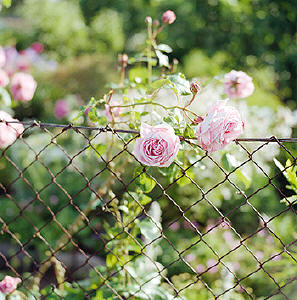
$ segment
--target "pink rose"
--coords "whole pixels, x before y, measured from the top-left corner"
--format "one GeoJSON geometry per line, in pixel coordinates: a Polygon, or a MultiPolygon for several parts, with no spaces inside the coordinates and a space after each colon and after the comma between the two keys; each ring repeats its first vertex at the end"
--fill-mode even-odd
{"type": "Polygon", "coordinates": [[[8,85],[9,81],[9,78],[7,74],[4,70],[0,69],[0,86],[2,87],[6,87],[4,86],[8,85]]]}
{"type": "Polygon", "coordinates": [[[12,77],[11,84],[11,92],[15,100],[24,101],[29,101],[32,99],[36,89],[37,85],[37,84],[33,77],[29,74],[24,73],[20,72],[21,73],[17,73],[12,77]]]}
{"type": "Polygon", "coordinates": [[[233,70],[232,71],[224,75],[224,92],[229,95],[227,96],[231,99],[234,98],[244,98],[249,96],[253,93],[254,89],[254,85],[252,81],[252,78],[245,73],[241,71],[237,71],[233,70]]]}
{"type": "Polygon", "coordinates": [[[9,276],[5,276],[5,277],[0,283],[0,292],[7,294],[12,293],[15,289],[16,291],[17,286],[21,281],[21,279],[20,278],[16,278],[9,276]]]}
{"type": "Polygon", "coordinates": [[[105,109],[104,113],[106,117],[108,122],[112,122],[113,118],[115,119],[120,117],[120,115],[123,109],[122,107],[110,107],[113,106],[121,105],[118,102],[114,101],[111,105],[105,104],[105,109]]]}
{"type": "Polygon", "coordinates": [[[44,48],[44,45],[42,43],[38,42],[35,42],[29,47],[36,52],[37,54],[41,54],[39,53],[43,52],[44,48]]]}
{"type": "MultiPolygon", "coordinates": [[[[23,133],[24,129],[23,125],[21,124],[15,123],[11,123],[5,124],[7,123],[0,122],[0,148],[5,148],[12,144],[16,139],[17,137],[23,133]]],[[[0,120],[8,121],[16,121],[18,120],[12,118],[9,114],[3,111],[0,111],[0,120]]]]}
{"type": "Polygon", "coordinates": [[[167,24],[171,24],[176,20],[176,16],[174,12],[170,10],[167,10],[167,11],[163,13],[162,18],[162,22],[167,24]]]}
{"type": "Polygon", "coordinates": [[[208,259],[206,263],[208,268],[209,268],[208,272],[211,273],[216,273],[218,271],[218,267],[217,262],[215,259],[208,259]]]}
{"type": "Polygon", "coordinates": [[[176,136],[172,127],[167,124],[163,124],[155,126],[151,126],[142,122],[140,130],[140,138],[136,140],[134,148],[134,154],[139,161],[144,164],[149,166],[168,167],[174,160],[177,155],[180,146],[180,142],[179,137],[176,136]]]}
{"type": "Polygon", "coordinates": [[[4,49],[0,46],[0,68],[4,67],[6,60],[5,53],[4,49]]]}
{"type": "Polygon", "coordinates": [[[15,47],[6,47],[5,50],[5,65],[4,69],[8,74],[10,78],[17,70],[17,66],[16,66],[19,55],[19,54],[15,47]]]}
{"type": "Polygon", "coordinates": [[[210,153],[214,152],[223,148],[239,136],[243,132],[244,124],[241,119],[239,112],[235,108],[231,106],[226,106],[226,101],[218,101],[213,104],[204,120],[198,125],[196,130],[196,134],[198,141],[202,148],[210,153]]]}
{"type": "Polygon", "coordinates": [[[58,119],[64,119],[62,118],[66,117],[70,110],[66,100],[62,99],[60,100],[58,100],[55,105],[55,111],[54,109],[55,115],[58,119]]]}

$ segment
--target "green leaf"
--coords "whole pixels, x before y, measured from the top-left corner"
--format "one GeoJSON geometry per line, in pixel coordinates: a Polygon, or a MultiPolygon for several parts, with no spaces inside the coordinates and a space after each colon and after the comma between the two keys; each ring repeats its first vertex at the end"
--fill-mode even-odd
{"type": "Polygon", "coordinates": [[[136,82],[135,79],[137,80],[139,80],[135,78],[141,78],[142,80],[143,81],[147,79],[148,79],[148,73],[146,68],[142,67],[136,67],[138,68],[134,68],[129,71],[129,80],[132,82],[136,82]]]}
{"type": "Polygon", "coordinates": [[[243,171],[239,169],[237,169],[234,173],[239,180],[243,183],[244,183],[246,189],[248,189],[250,187],[251,183],[252,182],[250,177],[243,171]]]}
{"type": "Polygon", "coordinates": [[[90,108],[88,115],[90,119],[91,122],[96,123],[98,120],[97,109],[95,107],[91,107],[93,108],[90,108]]]}
{"type": "Polygon", "coordinates": [[[151,85],[151,86],[147,91],[148,94],[152,94],[154,91],[163,87],[166,85],[168,85],[172,82],[168,79],[159,79],[161,80],[154,81],[151,85]]]}
{"type": "Polygon", "coordinates": [[[157,226],[149,220],[147,219],[139,223],[139,225],[138,225],[142,234],[147,238],[150,240],[154,240],[156,238],[160,236],[160,232],[157,226]]]}
{"type": "Polygon", "coordinates": [[[143,172],[144,168],[142,167],[137,167],[134,172],[134,177],[138,176],[135,180],[136,183],[144,193],[148,193],[151,191],[152,191],[156,184],[156,182],[145,173],[143,172]]]}
{"type": "Polygon", "coordinates": [[[139,199],[140,204],[144,206],[146,205],[152,201],[152,200],[153,199],[148,196],[144,194],[140,195],[138,196],[140,196],[139,199]]]}
{"type": "Polygon", "coordinates": [[[228,153],[226,153],[222,156],[221,161],[222,165],[225,170],[229,172],[233,170],[234,168],[238,166],[238,163],[235,157],[232,155],[228,153]]]}
{"type": "Polygon", "coordinates": [[[186,78],[184,74],[180,73],[176,75],[168,75],[167,78],[170,79],[170,80],[176,89],[179,95],[190,95],[191,93],[190,88],[190,84],[188,80],[186,78]]]}
{"type": "Polygon", "coordinates": [[[157,56],[159,60],[159,64],[162,68],[162,66],[169,67],[169,60],[168,56],[162,53],[161,51],[157,50],[155,51],[157,56]]]}
{"type": "Polygon", "coordinates": [[[187,138],[195,138],[195,133],[193,129],[187,124],[186,128],[184,129],[183,136],[187,138]]]}
{"type": "Polygon", "coordinates": [[[285,203],[287,206],[296,201],[297,199],[297,195],[292,195],[294,196],[287,197],[280,200],[281,203],[285,203]]]}
{"type": "Polygon", "coordinates": [[[11,98],[8,92],[2,87],[0,87],[0,94],[1,98],[3,101],[5,105],[10,107],[11,105],[11,98]]]}
{"type": "Polygon", "coordinates": [[[112,268],[117,264],[117,257],[111,253],[109,253],[106,258],[106,266],[111,269],[112,268]]]}
{"type": "MultiPolygon", "coordinates": [[[[221,161],[222,163],[223,168],[227,171],[230,172],[239,165],[239,164],[235,157],[232,155],[228,153],[225,153],[222,157],[221,161]]],[[[246,190],[247,189],[250,187],[251,183],[251,178],[243,171],[239,168],[240,169],[236,169],[234,173],[238,180],[242,182],[245,186],[246,190]]]]}
{"type": "Polygon", "coordinates": [[[167,53],[171,53],[173,51],[172,49],[169,45],[165,44],[160,44],[154,47],[156,48],[154,49],[159,50],[167,53]]]}
{"type": "Polygon", "coordinates": [[[118,209],[122,211],[127,214],[129,213],[129,211],[128,207],[124,205],[120,205],[119,207],[118,205],[118,209]]]}
{"type": "Polygon", "coordinates": [[[100,157],[101,154],[101,156],[106,153],[107,147],[107,145],[103,144],[99,144],[94,147],[96,149],[95,154],[96,152],[96,155],[100,157]]]}
{"type": "Polygon", "coordinates": [[[100,201],[102,200],[96,197],[98,196],[94,193],[92,193],[89,201],[93,203],[92,204],[90,208],[91,208],[91,210],[95,209],[97,207],[102,207],[103,205],[102,201],[100,201]]]}
{"type": "Polygon", "coordinates": [[[11,6],[12,1],[10,0],[2,0],[3,7],[4,5],[7,9],[8,8],[11,6]]]}

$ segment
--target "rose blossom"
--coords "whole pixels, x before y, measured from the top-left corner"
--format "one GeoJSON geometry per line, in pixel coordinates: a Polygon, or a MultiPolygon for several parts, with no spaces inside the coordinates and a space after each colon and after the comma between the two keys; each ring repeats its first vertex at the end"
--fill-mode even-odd
{"type": "Polygon", "coordinates": [[[253,93],[254,89],[254,85],[252,81],[252,78],[245,73],[241,71],[237,71],[233,70],[232,71],[224,75],[224,92],[229,95],[227,96],[231,99],[234,98],[244,98],[249,96],[253,93]]]}
{"type": "Polygon", "coordinates": [[[20,278],[16,278],[9,276],[5,276],[5,277],[0,283],[0,292],[5,293],[5,294],[12,293],[15,289],[16,291],[17,286],[21,281],[21,279],[20,278]]]}
{"type": "Polygon", "coordinates": [[[39,53],[43,52],[44,48],[44,45],[42,43],[38,42],[35,42],[29,47],[36,52],[37,54],[41,54],[39,53]]]}
{"type": "Polygon", "coordinates": [[[62,119],[67,116],[67,115],[69,112],[69,108],[66,100],[62,99],[60,100],[58,100],[55,105],[55,109],[54,111],[55,115],[58,119],[62,119]]]}
{"type": "Polygon", "coordinates": [[[179,137],[176,136],[172,127],[167,124],[163,124],[155,126],[151,126],[142,122],[140,130],[140,138],[136,140],[134,148],[134,154],[139,161],[144,164],[149,166],[168,167],[174,160],[177,155],[180,146],[180,142],[179,137]]]}
{"type": "Polygon", "coordinates": [[[167,11],[163,13],[162,18],[162,22],[167,24],[171,24],[176,20],[176,16],[174,12],[170,10],[167,10],[167,11]]]}
{"type": "Polygon", "coordinates": [[[202,148],[210,153],[222,149],[232,141],[238,137],[243,131],[244,124],[242,121],[239,113],[234,107],[225,105],[227,101],[216,101],[209,110],[208,114],[201,123],[197,126],[196,134],[198,141],[202,148]]]}
{"type": "Polygon", "coordinates": [[[121,107],[110,107],[113,106],[121,105],[118,102],[114,101],[111,105],[105,104],[105,109],[104,113],[106,117],[108,122],[112,122],[112,120],[117,118],[121,116],[120,115],[122,111],[123,108],[121,107]]]}
{"type": "Polygon", "coordinates": [[[24,101],[29,101],[32,99],[37,86],[37,84],[33,77],[29,74],[28,74],[20,72],[15,74],[12,78],[11,83],[11,92],[15,100],[24,101]]]}
{"type": "MultiPolygon", "coordinates": [[[[7,123],[0,122],[0,148],[5,148],[10,145],[15,141],[17,137],[23,133],[24,129],[23,125],[22,124],[14,123],[7,123]]],[[[0,111],[0,120],[8,121],[19,121],[15,119],[14,119],[7,113],[3,111],[0,111]]]]}
{"type": "Polygon", "coordinates": [[[0,46],[0,68],[4,67],[6,60],[5,53],[4,49],[0,46]]]}
{"type": "Polygon", "coordinates": [[[0,69],[0,86],[2,87],[6,87],[4,86],[8,85],[9,81],[9,78],[7,74],[4,70],[0,69]]]}

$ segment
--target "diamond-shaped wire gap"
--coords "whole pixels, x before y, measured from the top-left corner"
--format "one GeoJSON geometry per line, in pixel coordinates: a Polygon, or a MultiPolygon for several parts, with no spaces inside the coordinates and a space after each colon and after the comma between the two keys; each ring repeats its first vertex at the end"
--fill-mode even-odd
{"type": "MultiPolygon", "coordinates": [[[[276,295],[280,294],[280,290],[281,290],[285,289],[286,288],[292,283],[297,281],[297,276],[296,276],[292,278],[281,286],[280,289],[272,293],[268,296],[265,298],[264,299],[264,300],[269,299],[270,299],[276,295]]],[[[295,282],[295,287],[293,287],[293,291],[290,290],[289,293],[290,291],[290,296],[292,298],[287,298],[289,299],[293,299],[292,297],[295,297],[296,295],[296,284],[295,282]]],[[[276,298],[273,299],[277,300],[276,298]]]]}
{"type": "MultiPolygon", "coordinates": [[[[64,234],[67,234],[71,241],[71,236],[69,234],[61,224],[58,223],[55,217],[55,216],[48,206],[48,205],[45,204],[39,196],[39,195],[34,189],[33,187],[33,189],[34,193],[36,194],[36,198],[43,204],[44,204],[44,205],[51,214],[52,216],[52,220],[58,224],[61,229],[66,233],[64,234]]],[[[30,183],[27,180],[28,185],[31,187],[30,183]]]]}
{"type": "MultiPolygon", "coordinates": [[[[231,227],[233,231],[235,231],[236,234],[238,234],[235,230],[235,229],[231,227]]],[[[214,205],[214,209],[217,210],[217,209],[214,205]]],[[[253,256],[254,256],[252,252],[249,250],[253,256]]],[[[190,180],[192,180],[191,177],[190,180]]],[[[245,244],[244,247],[246,247],[245,244]]],[[[196,184],[195,181],[194,183],[196,184]]],[[[223,170],[222,169],[222,171],[223,171],[223,170]]],[[[224,217],[224,216],[223,215],[223,217],[224,217]]],[[[226,267],[226,266],[225,265],[225,267],[226,267]]],[[[227,269],[228,269],[228,268],[227,267],[227,269]]],[[[268,275],[269,275],[269,274],[268,273],[268,275]]]]}
{"type": "MultiPolygon", "coordinates": [[[[21,243],[15,235],[9,229],[7,225],[6,227],[5,221],[4,223],[1,217],[0,218],[0,224],[2,224],[2,231],[3,231],[10,235],[20,248],[22,248],[22,252],[28,257],[32,259],[34,261],[30,255],[23,247],[21,243]]],[[[17,277],[22,278],[22,277],[16,270],[9,262],[9,258],[8,260],[5,255],[2,254],[2,252],[0,252],[0,256],[3,260],[5,263],[6,267],[14,273],[17,277]]],[[[25,286],[25,288],[29,293],[30,291],[25,286]]],[[[22,280],[23,283],[26,280],[22,280]]],[[[33,297],[35,298],[34,295],[33,297]]]]}
{"type": "MultiPolygon", "coordinates": [[[[29,262],[31,262],[32,260],[32,256],[29,257],[25,250],[27,246],[30,242],[35,240],[36,236],[37,237],[42,240],[45,245],[49,247],[48,248],[52,253],[52,250],[46,240],[40,235],[39,231],[36,227],[31,221],[30,218],[25,216],[23,212],[22,216],[34,229],[34,233],[31,238],[26,241],[26,243],[22,243],[22,246],[19,245],[20,249],[19,250],[15,252],[15,254],[9,256],[8,260],[12,260],[16,259],[19,254],[21,254],[25,253],[24,261],[29,258],[29,262]]],[[[33,262],[35,269],[39,270],[38,269],[38,265],[39,266],[33,258],[33,262]]],[[[28,278],[23,278],[22,282],[24,283],[26,280],[30,278],[30,276],[26,277],[28,278]]],[[[7,194],[7,197],[14,200],[15,201],[12,196],[7,194]]],[[[35,252],[34,257],[36,257],[36,253],[35,252]]]]}
{"type": "MultiPolygon", "coordinates": [[[[277,174],[272,177],[269,177],[269,176],[257,162],[253,161],[255,165],[259,168],[268,179],[268,183],[264,186],[266,187],[270,185],[274,187],[277,192],[281,194],[285,199],[287,197],[281,192],[279,188],[274,185],[272,181],[274,179],[278,176],[286,169],[292,166],[288,166],[282,171],[277,173],[277,174]]],[[[284,209],[284,210],[279,212],[268,220],[263,220],[265,219],[261,218],[263,222],[271,234],[277,239],[278,239],[282,246],[285,246],[280,237],[275,234],[276,233],[272,231],[270,227],[267,226],[268,223],[275,219],[279,216],[286,212],[288,209],[284,209]]],[[[292,208],[292,203],[289,207],[290,211],[291,209],[296,215],[296,211],[292,208]]],[[[291,256],[294,261],[296,262],[296,259],[292,256],[291,256]]],[[[245,147],[241,145],[241,147],[247,151],[245,147]]],[[[291,165],[293,166],[295,163],[295,162],[291,165]]],[[[258,189],[256,192],[257,192],[260,190],[258,189]]],[[[255,193],[252,194],[252,195],[253,196],[255,193]]],[[[290,253],[287,254],[291,255],[290,253]]]]}
{"type": "MultiPolygon", "coordinates": [[[[173,199],[169,197],[171,202],[173,202],[175,206],[177,206],[178,207],[180,211],[188,222],[190,223],[193,228],[195,228],[195,227],[190,221],[190,220],[185,217],[183,212],[182,210],[173,199]]],[[[146,175],[150,176],[156,183],[156,184],[160,186],[159,182],[149,174],[146,175]]],[[[168,196],[165,191],[165,190],[161,185],[161,190],[162,188],[163,192],[161,196],[164,194],[167,198],[168,196]]],[[[185,176],[185,171],[184,174],[180,176],[180,177],[175,180],[177,180],[184,176],[185,176]]],[[[129,154],[131,155],[137,160],[131,153],[129,154]]],[[[202,241],[204,240],[201,237],[202,241]]],[[[186,264],[188,263],[184,261],[186,264]]],[[[195,272],[195,270],[192,271],[195,272]]],[[[197,232],[197,227],[196,230],[197,232]]],[[[173,246],[172,243],[171,245],[173,246]]],[[[211,292],[213,293],[212,290],[211,292]]]]}
{"type": "MultiPolygon", "coordinates": [[[[125,231],[125,233],[128,233],[128,235],[134,239],[134,237],[130,235],[129,233],[124,226],[123,227],[123,231],[125,231]]],[[[113,273],[112,274],[110,277],[110,278],[116,274],[117,272],[118,274],[118,271],[113,273]]],[[[134,257],[127,262],[124,263],[127,264],[127,263],[132,261],[134,258],[134,257]]],[[[145,253],[141,253],[135,256],[136,257],[140,255],[140,254],[144,254],[145,256],[145,253]]],[[[149,279],[148,282],[152,280],[150,279],[149,279]]],[[[118,221],[122,221],[120,220],[118,219],[118,221]]],[[[140,243],[139,245],[141,246],[140,243]]],[[[141,291],[141,288],[140,289],[141,291]]]]}
{"type": "MultiPolygon", "coordinates": [[[[218,264],[220,263],[220,259],[216,252],[204,241],[201,234],[195,225],[186,217],[185,216],[183,212],[182,213],[185,219],[196,231],[199,235],[200,236],[198,240],[193,244],[196,244],[201,241],[208,246],[211,250],[216,256],[218,260],[218,264]]],[[[184,249],[181,253],[180,251],[179,254],[182,260],[189,266],[187,262],[186,263],[180,255],[188,249],[184,249]]],[[[171,197],[171,202],[172,202],[179,207],[171,197]]],[[[194,273],[196,273],[196,272],[193,268],[194,273]]],[[[163,194],[167,195],[167,197],[169,196],[165,193],[163,194]]],[[[225,266],[227,269],[229,268],[225,266]]],[[[232,271],[228,270],[232,273],[232,271]]],[[[157,184],[159,184],[158,181],[157,184]]],[[[184,176],[186,175],[181,175],[184,176]]],[[[233,274],[234,276],[234,273],[233,274]]]]}
{"type": "MultiPolygon", "coordinates": [[[[34,235],[25,243],[22,244],[22,247],[20,247],[20,250],[15,253],[16,254],[10,256],[9,259],[10,260],[14,259],[17,255],[21,253],[25,253],[26,255],[26,251],[25,250],[27,245],[32,241],[34,242],[35,238],[37,237],[43,241],[43,242],[48,248],[51,252],[52,254],[53,252],[53,250],[47,242],[46,239],[45,239],[41,236],[39,231],[31,221],[27,218],[25,219],[31,224],[35,231],[34,230],[34,235]]],[[[26,277],[28,278],[23,278],[23,282],[25,282],[30,276],[26,277]]],[[[34,259],[33,262],[35,265],[36,268],[36,263],[34,259]]],[[[34,257],[36,255],[35,253],[34,257]]],[[[38,266],[37,269],[38,271],[38,266]]],[[[12,198],[11,196],[10,198],[12,198]]]]}
{"type": "Polygon", "coordinates": [[[165,279],[166,279],[166,278],[165,277],[165,279]]]}
{"type": "MultiPolygon", "coordinates": [[[[243,196],[247,198],[246,203],[253,208],[253,209],[257,214],[262,221],[264,222],[264,219],[263,218],[255,208],[249,203],[248,199],[249,198],[244,195],[246,194],[242,193],[243,196]]],[[[274,279],[264,268],[263,270],[268,276],[269,277],[271,278],[278,287],[279,289],[279,285],[278,284],[274,279]]],[[[253,253],[251,250],[249,250],[253,257],[259,262],[257,258],[253,253]]],[[[228,177],[228,181],[232,184],[240,191],[241,190],[237,188],[235,184],[232,183],[229,179],[228,177]]],[[[262,148],[262,146],[259,147],[259,148],[255,150],[255,152],[262,148]]],[[[213,160],[213,161],[220,169],[220,166],[213,160]]],[[[252,157],[252,155],[249,156],[252,157]]],[[[245,247],[247,246],[245,245],[244,245],[245,247]]],[[[228,215],[230,215],[229,213],[228,215]]]]}
{"type": "MultiPolygon", "coordinates": [[[[107,281],[110,279],[111,279],[121,271],[127,272],[127,273],[134,282],[141,288],[142,285],[140,283],[129,271],[127,267],[129,266],[129,263],[134,261],[134,259],[138,258],[142,253],[137,254],[131,258],[127,261],[126,261],[122,259],[110,249],[108,247],[107,249],[108,253],[111,253],[115,258],[116,256],[117,261],[121,263],[122,265],[121,270],[115,271],[117,272],[112,272],[112,274],[106,278],[105,277],[105,281],[107,281]]],[[[86,265],[87,261],[91,260],[94,256],[93,254],[92,257],[90,257],[86,260],[74,270],[73,269],[72,274],[78,271],[78,270],[86,265]]],[[[123,233],[127,233],[126,232],[123,228],[123,230],[119,235],[123,233]]],[[[151,298],[148,294],[144,292],[149,299],[151,299],[151,298]]]]}
{"type": "MultiPolygon", "coordinates": [[[[297,264],[293,265],[292,265],[290,260],[291,260],[290,256],[284,250],[278,253],[273,253],[273,255],[266,260],[265,263],[270,271],[270,272],[274,274],[274,276],[278,278],[279,282],[284,283],[290,282],[290,278],[294,278],[296,276],[297,270],[297,264]]],[[[288,247],[295,245],[297,241],[297,238],[296,240],[285,246],[288,247]]],[[[296,290],[296,286],[295,284],[295,288],[296,290]]]]}

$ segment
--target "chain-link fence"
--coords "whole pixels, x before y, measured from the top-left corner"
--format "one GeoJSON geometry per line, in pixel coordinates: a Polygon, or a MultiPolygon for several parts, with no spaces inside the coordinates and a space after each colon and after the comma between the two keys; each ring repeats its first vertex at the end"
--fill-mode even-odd
{"type": "Polygon", "coordinates": [[[14,143],[1,151],[0,170],[0,230],[0,273],[22,278],[19,288],[29,299],[296,299],[297,291],[296,241],[297,237],[294,180],[296,158],[285,144],[297,140],[271,138],[235,140],[232,151],[240,154],[236,160],[229,153],[210,155],[200,149],[194,139],[181,138],[186,155],[176,160],[170,168],[149,168],[140,164],[133,154],[133,143],[138,136],[138,132],[127,130],[114,130],[109,127],[100,128],[25,122],[25,131],[14,143]],[[268,161],[264,157],[275,148],[278,158],[285,166],[278,162],[268,161]]]}

